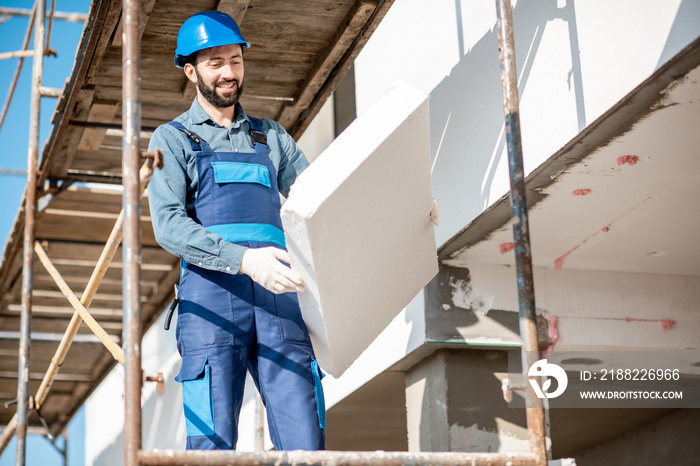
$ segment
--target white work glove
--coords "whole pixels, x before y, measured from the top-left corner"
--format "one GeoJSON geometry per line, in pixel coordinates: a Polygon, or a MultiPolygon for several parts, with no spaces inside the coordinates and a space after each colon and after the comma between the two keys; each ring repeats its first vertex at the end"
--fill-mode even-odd
{"type": "Polygon", "coordinates": [[[289,267],[281,262],[290,263],[288,252],[274,247],[266,247],[264,248],[249,248],[243,255],[240,266],[240,271],[262,286],[266,289],[276,294],[288,292],[305,291],[301,277],[289,267]]]}
{"type": "Polygon", "coordinates": [[[434,197],[433,196],[432,203],[432,208],[430,214],[430,221],[433,225],[438,226],[439,224],[439,209],[436,201],[434,197]]]}

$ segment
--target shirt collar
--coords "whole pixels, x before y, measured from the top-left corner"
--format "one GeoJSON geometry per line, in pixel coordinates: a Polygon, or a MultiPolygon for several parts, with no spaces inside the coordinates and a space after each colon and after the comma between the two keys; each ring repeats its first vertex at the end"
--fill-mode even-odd
{"type": "MultiPolygon", "coordinates": [[[[195,97],[189,111],[189,115],[192,123],[197,125],[208,124],[218,126],[218,125],[213,119],[200,105],[196,97],[195,97]]],[[[239,102],[235,104],[236,108],[236,117],[232,123],[231,128],[239,128],[243,121],[248,121],[248,117],[239,102]]]]}

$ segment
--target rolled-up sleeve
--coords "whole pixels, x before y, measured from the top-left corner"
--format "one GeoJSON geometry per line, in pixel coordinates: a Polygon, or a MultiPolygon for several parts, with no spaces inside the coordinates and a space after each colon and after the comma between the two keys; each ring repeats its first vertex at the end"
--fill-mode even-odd
{"type": "Polygon", "coordinates": [[[188,202],[194,202],[194,180],[196,173],[194,154],[186,149],[183,143],[187,143],[176,129],[164,124],[154,132],[149,145],[149,151],[157,147],[163,149],[163,169],[155,171],[148,187],[148,197],[154,231],[157,242],[168,252],[190,263],[205,268],[232,274],[238,273],[242,256],[247,248],[242,246],[227,242],[220,237],[198,224],[187,215],[188,202]]]}

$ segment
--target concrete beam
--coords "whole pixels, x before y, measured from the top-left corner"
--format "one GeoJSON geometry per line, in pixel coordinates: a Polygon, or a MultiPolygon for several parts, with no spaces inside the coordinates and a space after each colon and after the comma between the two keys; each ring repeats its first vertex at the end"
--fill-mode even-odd
{"type": "MultiPolygon", "coordinates": [[[[432,343],[450,343],[463,344],[474,347],[519,349],[521,345],[517,301],[517,295],[514,307],[500,307],[494,302],[497,296],[517,291],[515,277],[496,283],[497,287],[493,288],[483,289],[473,283],[471,271],[465,268],[452,267],[441,264],[438,275],[425,288],[425,317],[426,341],[432,343]]],[[[544,348],[551,344],[547,331],[548,323],[544,317],[539,317],[538,323],[540,347],[544,348]]]]}
{"type": "Polygon", "coordinates": [[[503,399],[500,388],[501,380],[507,376],[507,351],[479,351],[464,349],[460,350],[440,350],[406,372],[406,398],[408,441],[409,451],[511,452],[529,451],[528,433],[524,410],[510,409],[503,399]]]}

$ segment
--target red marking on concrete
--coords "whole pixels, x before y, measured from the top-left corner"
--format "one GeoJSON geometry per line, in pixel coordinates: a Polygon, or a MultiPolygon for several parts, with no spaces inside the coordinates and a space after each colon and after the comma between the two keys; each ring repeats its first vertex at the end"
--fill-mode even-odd
{"type": "MultiPolygon", "coordinates": [[[[592,234],[580,242],[568,251],[561,256],[555,260],[554,267],[555,272],[559,270],[563,267],[563,262],[565,258],[576,250],[582,245],[586,243],[600,232],[608,232],[613,224],[648,201],[653,198],[650,196],[643,200],[633,207],[619,216],[609,224],[605,226],[600,230],[596,231],[592,234]]],[[[635,156],[628,156],[631,157],[637,157],[635,156]]]]}
{"type": "Polygon", "coordinates": [[[557,271],[561,269],[563,265],[563,257],[560,257],[555,260],[554,270],[557,271]]]}
{"type": "Polygon", "coordinates": [[[573,195],[576,196],[584,196],[590,193],[591,191],[590,189],[586,188],[582,189],[577,189],[572,192],[573,195]]]}
{"type": "Polygon", "coordinates": [[[648,319],[632,318],[626,317],[621,319],[625,322],[658,322],[664,330],[670,329],[674,327],[676,323],[674,320],[666,319],[648,319]]]}
{"type": "Polygon", "coordinates": [[[500,246],[500,253],[503,254],[504,254],[513,250],[514,248],[514,243],[512,242],[505,242],[507,243],[502,243],[500,246]]]}
{"type": "Polygon", "coordinates": [[[663,329],[670,329],[674,327],[676,323],[674,320],[666,319],[664,319],[659,321],[662,328],[663,329]]]}
{"type": "Polygon", "coordinates": [[[549,330],[550,338],[552,342],[552,346],[554,346],[558,340],[559,336],[558,329],[558,318],[554,316],[550,316],[549,319],[549,330]]]}
{"type": "Polygon", "coordinates": [[[627,164],[631,166],[636,164],[638,162],[639,158],[638,156],[632,155],[626,155],[617,158],[617,165],[620,166],[624,164],[627,164]]]}
{"type": "MultiPolygon", "coordinates": [[[[555,264],[554,269],[557,271],[561,269],[563,265],[563,262],[565,258],[576,250],[583,242],[578,245],[577,245],[555,260],[555,264]]],[[[584,241],[585,242],[588,238],[584,241]]]]}

